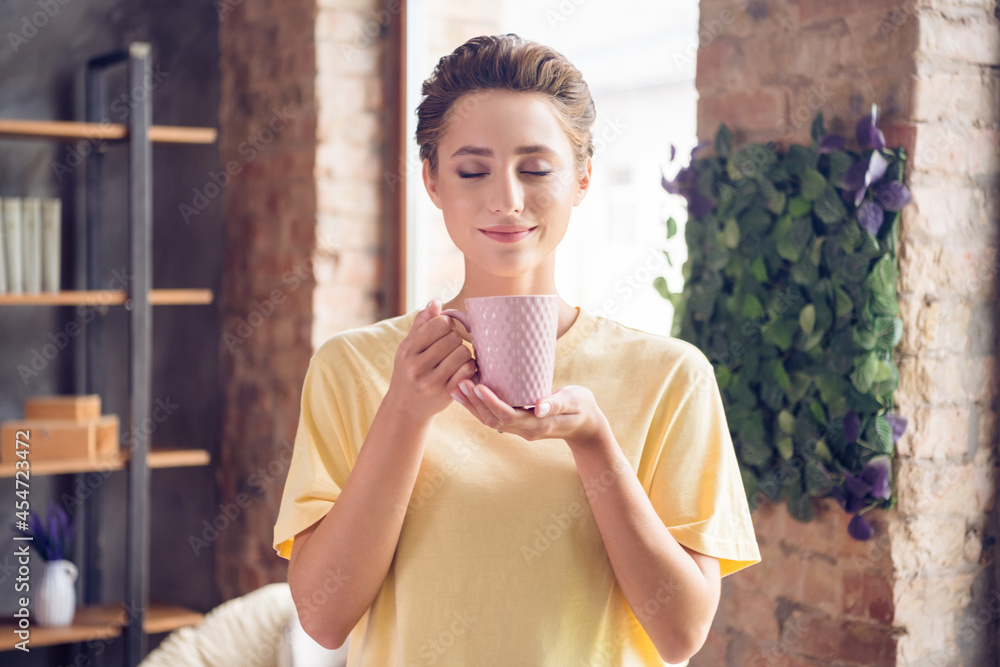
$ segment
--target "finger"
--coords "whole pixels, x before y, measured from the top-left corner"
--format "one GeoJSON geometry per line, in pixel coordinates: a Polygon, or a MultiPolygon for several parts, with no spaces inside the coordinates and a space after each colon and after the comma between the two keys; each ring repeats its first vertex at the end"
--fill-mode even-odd
{"type": "Polygon", "coordinates": [[[497,422],[511,426],[515,425],[519,416],[518,411],[496,395],[490,388],[482,384],[478,384],[474,387],[482,395],[478,397],[484,408],[490,412],[497,422]]]}
{"type": "Polygon", "coordinates": [[[426,305],[424,309],[419,312],[416,317],[412,326],[412,329],[416,329],[427,320],[441,313],[441,305],[435,298],[426,305]]]}
{"type": "Polygon", "coordinates": [[[481,422],[492,428],[500,428],[501,421],[489,408],[485,406],[482,398],[477,394],[475,390],[478,386],[468,380],[464,380],[459,384],[460,389],[465,395],[465,400],[469,407],[481,422]]]}
{"type": "Polygon", "coordinates": [[[570,385],[563,387],[553,394],[537,402],[534,409],[534,413],[536,417],[549,417],[561,414],[571,414],[579,412],[578,403],[576,399],[575,392],[577,385],[570,385]]]}

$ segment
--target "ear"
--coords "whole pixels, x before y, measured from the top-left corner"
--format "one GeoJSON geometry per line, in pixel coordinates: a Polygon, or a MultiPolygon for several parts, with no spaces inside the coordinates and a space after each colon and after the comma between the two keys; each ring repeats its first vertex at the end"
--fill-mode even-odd
{"type": "Polygon", "coordinates": [[[440,198],[437,189],[437,179],[430,174],[430,164],[428,159],[423,159],[422,176],[425,187],[432,201],[438,209],[441,209],[440,198]]]}
{"type": "Polygon", "coordinates": [[[588,156],[586,160],[584,172],[578,181],[576,194],[574,198],[573,206],[578,206],[583,200],[588,190],[591,181],[592,165],[591,158],[588,156]]]}

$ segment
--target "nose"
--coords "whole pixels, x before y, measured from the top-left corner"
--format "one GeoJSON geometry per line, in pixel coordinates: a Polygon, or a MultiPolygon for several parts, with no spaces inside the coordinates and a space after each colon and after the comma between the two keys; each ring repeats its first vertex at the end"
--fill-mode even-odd
{"type": "Polygon", "coordinates": [[[508,215],[512,213],[519,213],[523,210],[524,202],[524,189],[516,172],[501,171],[495,180],[490,202],[490,210],[501,215],[508,215]]]}

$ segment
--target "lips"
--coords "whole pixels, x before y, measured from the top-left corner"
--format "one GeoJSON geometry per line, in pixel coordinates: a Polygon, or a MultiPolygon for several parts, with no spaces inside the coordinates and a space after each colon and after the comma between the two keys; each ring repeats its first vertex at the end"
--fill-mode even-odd
{"type": "Polygon", "coordinates": [[[493,228],[479,230],[488,238],[503,243],[513,243],[525,239],[537,228],[535,227],[530,228],[518,227],[509,228],[495,227],[493,228]],[[513,229],[519,231],[500,231],[504,229],[513,229]]]}

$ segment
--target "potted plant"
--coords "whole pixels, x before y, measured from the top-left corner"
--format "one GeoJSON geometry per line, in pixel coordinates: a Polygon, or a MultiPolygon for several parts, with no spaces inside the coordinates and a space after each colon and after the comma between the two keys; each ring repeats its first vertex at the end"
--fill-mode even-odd
{"type": "Polygon", "coordinates": [[[76,595],[75,584],[78,574],[77,566],[68,559],[75,529],[75,522],[64,509],[54,504],[49,509],[47,524],[32,510],[29,514],[29,529],[33,545],[46,563],[33,597],[35,617],[39,625],[52,627],[65,626],[72,624],[76,606],[76,595]]]}

